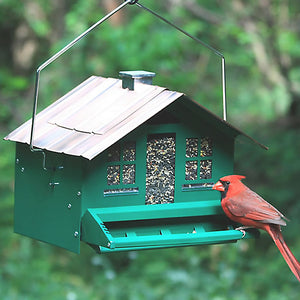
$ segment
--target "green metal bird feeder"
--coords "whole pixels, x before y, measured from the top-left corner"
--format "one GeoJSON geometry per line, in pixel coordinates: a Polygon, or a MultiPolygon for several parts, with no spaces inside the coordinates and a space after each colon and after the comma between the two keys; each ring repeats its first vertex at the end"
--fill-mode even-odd
{"type": "MultiPolygon", "coordinates": [[[[37,69],[35,98],[32,118],[8,135],[5,139],[16,142],[15,191],[15,232],[80,253],[80,241],[87,243],[100,252],[111,252],[233,242],[242,238],[242,233],[232,229],[232,222],[225,217],[220,205],[220,194],[212,189],[212,184],[222,176],[233,172],[234,143],[237,136],[241,135],[264,147],[240,130],[226,122],[225,75],[225,59],[218,51],[222,61],[224,113],[223,120],[182,93],[152,84],[154,73],[142,71],[120,71],[120,79],[92,76],[36,115],[40,72],[47,66],[93,29],[129,3],[147,9],[136,1],[126,1],[86,31],[37,69]]],[[[247,233],[246,237],[252,237],[251,233],[247,233]]]]}

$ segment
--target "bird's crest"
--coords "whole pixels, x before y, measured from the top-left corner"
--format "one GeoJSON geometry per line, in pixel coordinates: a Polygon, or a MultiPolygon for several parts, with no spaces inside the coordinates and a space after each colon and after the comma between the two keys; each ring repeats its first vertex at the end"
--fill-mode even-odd
{"type": "Polygon", "coordinates": [[[219,180],[232,182],[237,181],[241,181],[241,180],[246,178],[245,176],[241,175],[228,175],[223,177],[219,180]]]}

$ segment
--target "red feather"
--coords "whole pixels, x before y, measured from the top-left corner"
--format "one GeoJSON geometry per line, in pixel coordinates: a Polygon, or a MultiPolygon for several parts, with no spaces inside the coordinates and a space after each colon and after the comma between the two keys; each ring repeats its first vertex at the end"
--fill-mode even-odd
{"type": "Polygon", "coordinates": [[[230,175],[221,178],[214,186],[213,189],[221,191],[222,195],[221,205],[226,215],[232,220],[245,226],[261,229],[267,231],[275,243],[291,270],[300,282],[300,264],[289,249],[284,240],[282,235],[280,226],[286,226],[285,219],[288,219],[274,207],[257,194],[242,183],[241,180],[246,177],[238,175],[230,175]]]}

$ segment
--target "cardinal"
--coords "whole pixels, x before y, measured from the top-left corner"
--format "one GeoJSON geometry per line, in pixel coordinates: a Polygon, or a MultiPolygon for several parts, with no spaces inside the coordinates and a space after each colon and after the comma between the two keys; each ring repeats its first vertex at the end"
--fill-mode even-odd
{"type": "Polygon", "coordinates": [[[300,264],[286,244],[281,233],[281,226],[286,226],[286,217],[274,207],[266,201],[264,199],[241,182],[245,177],[240,175],[229,175],[219,179],[217,183],[212,188],[221,192],[221,205],[226,215],[233,221],[243,225],[243,227],[235,228],[245,233],[244,229],[251,228],[255,228],[265,230],[271,237],[275,243],[289,267],[300,283],[300,264]]]}

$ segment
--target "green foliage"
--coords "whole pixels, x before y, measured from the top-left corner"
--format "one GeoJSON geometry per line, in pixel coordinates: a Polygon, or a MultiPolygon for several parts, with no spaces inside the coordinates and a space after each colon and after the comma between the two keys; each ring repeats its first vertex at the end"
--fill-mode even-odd
{"type": "MultiPolygon", "coordinates": [[[[104,255],[96,255],[87,245],[82,245],[82,254],[76,255],[13,233],[13,210],[14,144],[0,141],[0,289],[1,299],[8,300],[29,299],[64,299],[68,300],[91,299],[147,299],[209,299],[215,300],[298,299],[300,291],[299,285],[270,239],[264,232],[257,241],[241,241],[235,244],[195,247],[104,255]]],[[[156,10],[188,31],[216,48],[225,54],[227,66],[227,85],[230,119],[257,138],[270,146],[270,151],[264,151],[248,143],[236,144],[236,172],[246,175],[248,184],[276,206],[291,220],[284,232],[286,240],[296,257],[300,258],[300,240],[298,236],[300,206],[297,182],[300,168],[299,153],[299,127],[290,123],[289,107],[300,91],[299,80],[299,34],[297,27],[300,4],[296,1],[287,3],[283,1],[257,1],[246,4],[242,1],[140,1],[156,10]],[[194,3],[196,9],[187,7],[187,3],[194,3]],[[268,2],[270,7],[261,7],[268,2]],[[202,16],[201,9],[207,10],[202,16]]],[[[220,61],[218,57],[133,5],[125,9],[118,22],[106,22],[89,35],[41,73],[39,110],[45,107],[89,76],[94,75],[117,77],[120,70],[143,69],[156,72],[155,84],[186,93],[216,113],[221,114],[220,61]]],[[[108,1],[27,1],[1,0],[0,5],[0,31],[3,41],[0,46],[0,136],[4,136],[31,116],[35,68],[104,15],[107,9],[103,3],[108,1]],[[21,45],[32,46],[37,45],[33,57],[28,56],[29,68],[19,66],[16,51],[21,45]],[[63,19],[61,24],[53,21],[59,11],[63,19]],[[28,35],[20,36],[25,25],[28,35]],[[64,4],[58,9],[58,3],[64,4]]]]}

